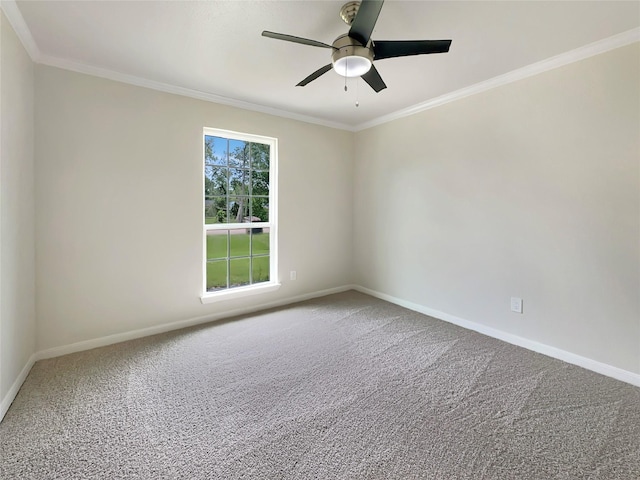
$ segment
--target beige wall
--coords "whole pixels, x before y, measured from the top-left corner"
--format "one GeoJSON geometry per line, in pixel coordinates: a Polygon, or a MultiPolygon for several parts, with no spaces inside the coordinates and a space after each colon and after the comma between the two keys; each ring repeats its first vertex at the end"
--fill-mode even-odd
{"type": "Polygon", "coordinates": [[[352,133],[164,93],[45,66],[36,67],[36,194],[38,351],[100,337],[276,301],[351,283],[351,198],[353,143],[352,133]],[[282,287],[277,292],[207,305],[200,304],[202,257],[202,128],[207,126],[279,138],[279,264],[282,287]],[[289,270],[297,270],[297,281],[289,281],[289,270]]]}
{"type": "Polygon", "coordinates": [[[354,248],[356,282],[370,289],[640,374],[640,47],[638,43],[399,120],[360,132],[355,135],[355,171],[354,248]],[[524,298],[524,315],[510,313],[510,296],[524,298]]]}
{"type": "Polygon", "coordinates": [[[35,350],[34,199],[34,158],[33,147],[34,125],[34,76],[33,65],[4,14],[0,12],[0,121],[1,125],[0,190],[0,400],[4,399],[35,350]]]}
{"type": "Polygon", "coordinates": [[[223,314],[351,283],[640,374],[640,243],[639,48],[636,44],[356,134],[159,92],[44,66],[35,67],[35,195],[33,191],[33,65],[2,17],[2,108],[1,221],[0,398],[4,396],[33,352],[191,318],[223,314]],[[279,138],[280,274],[283,285],[278,292],[203,306],[199,301],[201,274],[201,136],[204,125],[279,138]],[[524,297],[524,315],[509,312],[509,296],[524,297]],[[298,281],[288,281],[288,271],[297,270],[298,281]],[[34,250],[37,292],[33,289],[34,250]]]}

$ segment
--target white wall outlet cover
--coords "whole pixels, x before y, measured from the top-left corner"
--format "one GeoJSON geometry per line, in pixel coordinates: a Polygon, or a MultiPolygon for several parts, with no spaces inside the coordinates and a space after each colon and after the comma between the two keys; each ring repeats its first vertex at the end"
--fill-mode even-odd
{"type": "Polygon", "coordinates": [[[521,298],[515,297],[511,297],[511,311],[517,313],[523,313],[523,301],[521,298]]]}

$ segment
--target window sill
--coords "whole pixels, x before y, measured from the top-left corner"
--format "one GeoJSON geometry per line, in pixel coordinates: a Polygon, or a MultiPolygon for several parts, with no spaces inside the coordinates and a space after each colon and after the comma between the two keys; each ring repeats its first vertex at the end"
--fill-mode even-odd
{"type": "Polygon", "coordinates": [[[279,289],[281,285],[280,283],[266,283],[264,284],[252,285],[244,287],[240,287],[213,292],[208,292],[201,296],[201,302],[205,304],[244,297],[253,295],[262,294],[275,291],[279,289]]]}

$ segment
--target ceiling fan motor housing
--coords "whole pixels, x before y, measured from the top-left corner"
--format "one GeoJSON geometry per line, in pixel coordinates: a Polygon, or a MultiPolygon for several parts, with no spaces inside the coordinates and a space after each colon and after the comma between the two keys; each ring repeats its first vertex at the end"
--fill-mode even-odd
{"type": "Polygon", "coordinates": [[[372,49],[361,44],[361,43],[345,34],[337,38],[332,45],[335,48],[332,55],[332,63],[335,71],[341,75],[348,77],[355,77],[360,76],[368,72],[371,67],[373,60],[373,53],[372,49]]]}

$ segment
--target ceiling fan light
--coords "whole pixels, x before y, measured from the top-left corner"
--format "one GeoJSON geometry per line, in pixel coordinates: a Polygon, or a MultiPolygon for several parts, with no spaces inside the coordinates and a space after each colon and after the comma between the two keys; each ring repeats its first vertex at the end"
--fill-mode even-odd
{"type": "Polygon", "coordinates": [[[333,63],[333,70],[340,75],[346,77],[358,77],[365,74],[370,70],[372,63],[368,58],[362,56],[352,55],[336,59],[333,63]]]}
{"type": "Polygon", "coordinates": [[[332,65],[335,72],[344,77],[356,77],[364,75],[371,69],[373,60],[373,52],[372,48],[366,47],[356,40],[346,34],[337,38],[334,42],[332,46],[335,50],[332,54],[332,65]]]}

